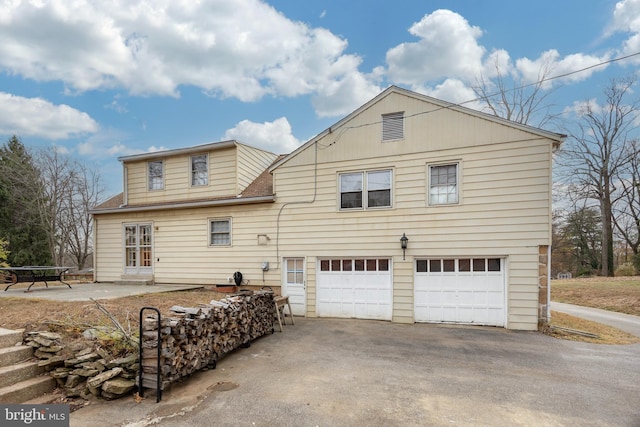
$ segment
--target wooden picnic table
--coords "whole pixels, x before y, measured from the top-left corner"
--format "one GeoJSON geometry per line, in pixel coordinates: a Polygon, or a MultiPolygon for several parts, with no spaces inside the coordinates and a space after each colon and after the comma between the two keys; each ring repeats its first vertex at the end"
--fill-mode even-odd
{"type": "Polygon", "coordinates": [[[30,292],[31,287],[37,282],[43,282],[48,289],[48,285],[47,281],[58,281],[66,285],[71,289],[71,286],[62,279],[63,274],[72,268],[71,267],[55,266],[21,266],[19,267],[1,267],[0,270],[9,273],[5,275],[5,280],[8,284],[5,289],[6,291],[12,286],[18,283],[32,282],[24,292],[30,292]]]}

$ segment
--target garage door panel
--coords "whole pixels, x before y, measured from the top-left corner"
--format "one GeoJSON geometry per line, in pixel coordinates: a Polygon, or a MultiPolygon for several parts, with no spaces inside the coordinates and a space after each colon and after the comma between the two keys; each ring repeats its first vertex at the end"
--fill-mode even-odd
{"type": "Polygon", "coordinates": [[[414,278],[414,316],[416,322],[436,322],[477,324],[499,326],[505,326],[505,283],[504,260],[493,258],[474,258],[473,263],[469,263],[463,260],[455,260],[455,271],[428,271],[432,266],[436,267],[446,265],[435,258],[421,264],[419,259],[416,263],[416,272],[414,278]],[[490,265],[492,270],[499,266],[499,271],[487,271],[490,265]],[[476,271],[459,271],[463,269],[476,271]],[[470,264],[474,268],[467,268],[470,264]]]}
{"type": "Polygon", "coordinates": [[[392,285],[390,259],[367,259],[363,262],[357,262],[353,259],[333,260],[319,260],[320,266],[317,275],[317,312],[319,316],[390,320],[392,316],[392,285]],[[363,268],[367,270],[354,270],[354,268],[363,268]],[[339,271],[329,271],[334,269],[339,271]]]}

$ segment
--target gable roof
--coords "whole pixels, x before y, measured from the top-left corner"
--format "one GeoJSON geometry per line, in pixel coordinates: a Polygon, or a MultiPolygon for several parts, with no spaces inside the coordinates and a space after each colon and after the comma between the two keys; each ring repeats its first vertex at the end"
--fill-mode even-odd
{"type": "Polygon", "coordinates": [[[118,157],[118,160],[122,162],[149,160],[160,158],[164,158],[184,154],[192,154],[202,152],[212,151],[225,148],[233,147],[241,144],[234,140],[226,140],[228,141],[223,141],[204,144],[183,148],[164,150],[118,157]]]}
{"type": "Polygon", "coordinates": [[[322,132],[318,134],[279,161],[277,161],[268,169],[271,172],[328,134],[332,133],[337,128],[341,127],[372,106],[391,94],[395,93],[403,95],[427,102],[437,106],[441,109],[448,109],[508,126],[549,139],[554,141],[554,145],[558,145],[567,137],[565,135],[522,124],[466,107],[435,98],[392,85],[372,99],[322,132]]]}

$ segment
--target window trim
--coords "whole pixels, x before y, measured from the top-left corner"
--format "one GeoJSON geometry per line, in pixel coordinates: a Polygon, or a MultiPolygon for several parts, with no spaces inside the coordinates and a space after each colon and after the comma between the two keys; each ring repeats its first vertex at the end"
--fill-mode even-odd
{"type": "Polygon", "coordinates": [[[382,118],[381,141],[384,142],[402,140],[405,138],[405,120],[404,111],[382,114],[382,118]],[[400,127],[398,124],[399,121],[400,127]]]}
{"type": "MultiPolygon", "coordinates": [[[[208,226],[207,232],[208,234],[207,241],[208,239],[208,246],[213,248],[222,247],[231,247],[233,244],[233,240],[232,233],[233,229],[232,218],[230,217],[218,217],[214,218],[209,218],[207,222],[208,226]],[[213,235],[212,224],[215,222],[227,222],[229,226],[228,237],[228,243],[215,244],[212,239],[213,235]]],[[[225,234],[223,233],[216,233],[219,234],[225,234]]]]}
{"type": "Polygon", "coordinates": [[[165,189],[165,171],[164,164],[165,164],[164,160],[151,160],[147,162],[147,187],[148,191],[161,191],[165,189]],[[153,182],[152,178],[151,171],[151,164],[160,163],[161,166],[160,171],[160,188],[153,188],[152,186],[153,182]]]}
{"type": "Polygon", "coordinates": [[[426,172],[427,177],[426,198],[427,206],[448,206],[461,204],[462,199],[460,181],[461,183],[461,163],[460,159],[455,161],[443,162],[428,164],[426,172]],[[431,181],[432,177],[431,172],[433,168],[441,167],[445,167],[448,166],[456,166],[456,181],[455,185],[456,191],[456,200],[439,203],[435,202],[432,202],[431,195],[432,184],[431,181]]]}
{"type": "Polygon", "coordinates": [[[189,156],[189,179],[190,187],[204,187],[209,185],[209,157],[208,153],[201,153],[199,154],[193,154],[189,156]],[[193,159],[196,157],[204,156],[205,162],[205,184],[194,184],[194,173],[193,164],[194,166],[193,159]]]}
{"type": "MultiPolygon", "coordinates": [[[[337,185],[338,195],[337,199],[339,211],[358,211],[369,210],[392,209],[394,205],[394,193],[393,189],[394,185],[393,168],[384,168],[382,169],[378,169],[358,171],[342,172],[338,173],[337,185]],[[369,206],[369,183],[368,178],[369,174],[378,173],[380,172],[388,172],[389,176],[389,205],[381,206],[369,206]],[[342,197],[343,193],[342,188],[342,176],[353,175],[359,175],[361,176],[361,190],[360,190],[362,206],[358,207],[342,207],[342,197]]],[[[344,192],[347,193],[356,193],[354,192],[344,192]]],[[[379,190],[370,190],[373,191],[381,191],[379,190]]]]}

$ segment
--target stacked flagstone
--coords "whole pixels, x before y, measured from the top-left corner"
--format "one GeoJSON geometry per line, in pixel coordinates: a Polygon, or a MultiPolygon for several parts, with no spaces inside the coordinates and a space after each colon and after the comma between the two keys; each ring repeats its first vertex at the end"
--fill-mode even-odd
{"type": "Polygon", "coordinates": [[[113,358],[106,350],[89,347],[85,347],[78,349],[65,349],[61,335],[52,332],[34,331],[25,333],[23,340],[25,344],[34,347],[34,356],[40,359],[39,365],[45,368],[56,381],[67,397],[80,397],[86,399],[93,397],[101,397],[107,399],[115,399],[129,394],[136,386],[135,380],[138,369],[138,358],[136,353],[120,358],[113,358]]]}

